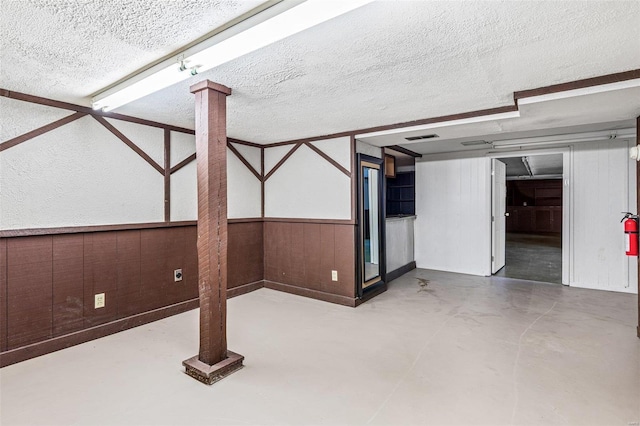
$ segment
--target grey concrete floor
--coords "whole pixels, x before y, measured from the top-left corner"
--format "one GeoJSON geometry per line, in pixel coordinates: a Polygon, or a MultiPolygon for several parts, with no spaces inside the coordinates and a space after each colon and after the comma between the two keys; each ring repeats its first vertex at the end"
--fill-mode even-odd
{"type": "Polygon", "coordinates": [[[496,425],[519,424],[630,425],[640,421],[640,339],[636,338],[637,296],[527,282],[504,278],[470,276],[417,269],[391,283],[387,292],[354,309],[264,289],[229,300],[228,331],[229,348],[246,356],[245,368],[209,388],[183,374],[181,361],[197,353],[198,312],[193,311],[8,367],[0,370],[0,424],[5,425],[80,425],[313,424],[360,425],[369,424],[496,425]]]}
{"type": "Polygon", "coordinates": [[[516,233],[506,233],[506,259],[505,266],[494,275],[498,276],[558,284],[562,284],[562,248],[560,235],[543,235],[516,233]]]}

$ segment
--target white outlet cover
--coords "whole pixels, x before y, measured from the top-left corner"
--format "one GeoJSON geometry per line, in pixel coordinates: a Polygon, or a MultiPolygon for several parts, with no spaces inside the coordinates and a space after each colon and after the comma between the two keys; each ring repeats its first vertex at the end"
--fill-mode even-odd
{"type": "Polygon", "coordinates": [[[105,293],[98,293],[100,294],[95,294],[94,299],[94,308],[96,309],[105,307],[105,293]]]}
{"type": "Polygon", "coordinates": [[[336,270],[332,270],[332,281],[338,281],[338,272],[336,270]]]}

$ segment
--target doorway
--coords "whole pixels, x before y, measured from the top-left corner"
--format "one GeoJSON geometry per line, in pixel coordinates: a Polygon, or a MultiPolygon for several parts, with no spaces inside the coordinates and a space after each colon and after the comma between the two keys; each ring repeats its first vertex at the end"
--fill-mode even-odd
{"type": "Polygon", "coordinates": [[[512,156],[493,159],[492,180],[492,275],[557,284],[563,284],[563,153],[512,156]]]}
{"type": "Polygon", "coordinates": [[[372,295],[371,291],[385,285],[384,278],[386,272],[385,241],[384,177],[383,160],[358,153],[358,211],[357,244],[358,265],[357,272],[358,277],[356,290],[359,298],[363,298],[367,292],[372,295]]]}

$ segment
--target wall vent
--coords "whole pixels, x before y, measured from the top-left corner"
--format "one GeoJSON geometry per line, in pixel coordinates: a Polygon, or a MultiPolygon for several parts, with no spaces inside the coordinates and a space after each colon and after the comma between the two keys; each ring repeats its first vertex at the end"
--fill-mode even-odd
{"type": "Polygon", "coordinates": [[[436,134],[431,134],[427,135],[419,136],[406,137],[405,139],[409,141],[421,140],[426,139],[430,139],[440,137],[436,134]]]}

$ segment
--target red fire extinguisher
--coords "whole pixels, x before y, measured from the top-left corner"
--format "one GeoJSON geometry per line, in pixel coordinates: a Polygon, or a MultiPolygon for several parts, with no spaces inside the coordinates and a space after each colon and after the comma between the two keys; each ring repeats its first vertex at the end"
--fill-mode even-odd
{"type": "Polygon", "coordinates": [[[620,222],[624,222],[625,242],[626,256],[638,256],[638,224],[639,216],[633,214],[629,212],[622,212],[626,214],[620,222]]]}

